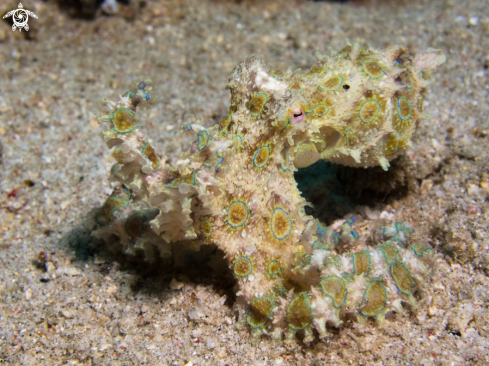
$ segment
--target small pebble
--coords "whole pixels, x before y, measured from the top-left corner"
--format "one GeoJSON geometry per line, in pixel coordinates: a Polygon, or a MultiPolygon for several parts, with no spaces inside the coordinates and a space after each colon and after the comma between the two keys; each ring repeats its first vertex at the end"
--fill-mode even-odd
{"type": "Polygon", "coordinates": [[[179,290],[183,288],[184,284],[183,282],[180,282],[174,278],[173,278],[170,283],[169,285],[171,289],[175,290],[179,290]]]}
{"type": "Polygon", "coordinates": [[[72,318],[73,314],[68,310],[61,310],[61,314],[64,318],[68,319],[72,318]]]}
{"type": "Polygon", "coordinates": [[[197,329],[192,330],[192,337],[197,338],[199,338],[202,334],[202,330],[199,328],[197,329]]]}
{"type": "Polygon", "coordinates": [[[53,272],[57,269],[56,268],[53,262],[49,261],[47,261],[45,267],[47,272],[53,272]]]}
{"type": "Polygon", "coordinates": [[[32,291],[29,287],[29,289],[27,289],[24,293],[26,301],[29,301],[32,297],[32,291]]]}

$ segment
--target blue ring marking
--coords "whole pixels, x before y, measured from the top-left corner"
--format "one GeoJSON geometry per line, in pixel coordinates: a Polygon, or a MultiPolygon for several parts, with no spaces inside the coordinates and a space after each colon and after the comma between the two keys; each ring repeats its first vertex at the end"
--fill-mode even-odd
{"type": "Polygon", "coordinates": [[[267,266],[267,272],[270,277],[275,277],[279,276],[282,272],[283,270],[278,260],[273,260],[269,262],[267,266]],[[271,273],[269,269],[270,265],[274,263],[278,263],[279,264],[279,268],[278,272],[274,273],[271,273]]]}
{"type": "Polygon", "coordinates": [[[348,129],[348,131],[347,129],[344,135],[344,137],[348,143],[352,141],[353,141],[354,137],[355,139],[355,134],[352,129],[348,129]]]}
{"type": "Polygon", "coordinates": [[[312,111],[308,112],[306,112],[306,114],[314,112],[314,116],[318,118],[324,116],[329,113],[330,109],[329,106],[323,103],[321,103],[314,106],[312,111]],[[318,107],[321,106],[325,106],[327,111],[321,114],[317,114],[315,110],[316,110],[317,106],[318,107]]]}
{"type": "Polygon", "coordinates": [[[397,261],[399,256],[399,252],[395,244],[392,244],[397,252],[396,259],[395,257],[392,263],[388,261],[387,254],[387,253],[384,248],[380,246],[376,248],[381,252],[383,256],[385,261],[388,265],[392,265],[397,261]]]}
{"type": "Polygon", "coordinates": [[[208,238],[210,238],[212,236],[213,230],[213,225],[210,221],[209,219],[203,219],[201,222],[201,231],[204,236],[208,238]],[[208,234],[206,234],[202,227],[204,222],[205,222],[209,223],[211,230],[212,231],[208,234]]]}
{"type": "Polygon", "coordinates": [[[313,319],[312,310],[309,303],[309,299],[307,296],[306,292],[299,293],[301,294],[296,295],[287,308],[286,313],[286,318],[287,326],[293,330],[296,331],[300,330],[304,330],[309,327],[312,323],[313,319]],[[308,309],[311,320],[307,325],[302,328],[297,328],[293,326],[289,323],[289,318],[288,311],[287,311],[292,302],[300,296],[304,296],[306,297],[306,301],[305,302],[308,309]]]}
{"type": "Polygon", "coordinates": [[[281,130],[280,132],[283,132],[290,124],[290,120],[288,120],[286,124],[281,130]]]}
{"type": "Polygon", "coordinates": [[[332,304],[336,309],[340,309],[346,302],[346,300],[348,292],[346,285],[343,280],[338,276],[333,276],[328,276],[324,278],[320,281],[320,285],[323,295],[326,296],[331,299],[332,304]],[[322,281],[330,278],[334,278],[340,280],[345,290],[345,295],[343,301],[339,306],[335,306],[335,299],[330,295],[326,293],[322,284],[322,281]]]}
{"type": "Polygon", "coordinates": [[[406,227],[403,231],[405,235],[406,235],[410,234],[414,232],[414,229],[410,227],[406,227]]]}
{"type": "Polygon", "coordinates": [[[215,171],[218,172],[219,172],[219,167],[224,159],[224,157],[219,154],[219,151],[216,151],[216,156],[220,159],[216,165],[216,167],[215,171]]]}
{"type": "MultiPolygon", "coordinates": [[[[143,146],[141,150],[141,154],[144,156],[149,160],[149,158],[145,152],[146,147],[149,145],[148,141],[145,141],[143,146]]],[[[154,162],[150,160],[152,164],[153,168],[154,169],[158,169],[156,168],[160,167],[160,163],[161,162],[157,161],[156,166],[154,162]]]]}
{"type": "Polygon", "coordinates": [[[323,264],[329,264],[333,265],[337,267],[340,267],[341,263],[338,257],[339,256],[331,256],[327,258],[325,263],[323,264]]]}
{"type": "Polygon", "coordinates": [[[235,228],[235,229],[243,226],[247,221],[249,217],[249,209],[247,205],[242,201],[235,201],[229,205],[227,212],[227,224],[233,228],[235,228]],[[235,226],[229,222],[229,212],[232,206],[236,204],[240,204],[244,206],[246,210],[246,217],[241,224],[235,226]]]}
{"type": "MultiPolygon", "coordinates": [[[[301,105],[303,112],[304,110],[305,115],[307,115],[313,112],[311,111],[306,111],[306,110],[303,104],[301,105]]],[[[304,90],[303,88],[302,90],[304,90]]]]}
{"type": "Polygon", "coordinates": [[[400,148],[398,145],[397,146],[391,149],[391,153],[397,152],[400,148]]]}
{"type": "Polygon", "coordinates": [[[129,111],[133,116],[135,116],[134,112],[130,109],[125,107],[118,107],[111,115],[110,120],[113,125],[114,125],[113,130],[118,133],[124,134],[129,133],[133,131],[138,128],[138,125],[136,123],[133,127],[126,131],[120,131],[115,128],[115,125],[112,120],[113,119],[116,112],[121,109],[129,111]]]}
{"type": "Polygon", "coordinates": [[[366,273],[367,275],[370,273],[371,269],[371,257],[369,252],[365,250],[363,250],[356,253],[351,253],[353,265],[353,272],[356,276],[357,272],[355,261],[355,255],[359,253],[363,252],[367,253],[368,259],[368,269],[366,273]]]}
{"type": "Polygon", "coordinates": [[[146,91],[145,96],[146,101],[150,99],[150,96],[146,91]]]}
{"type": "Polygon", "coordinates": [[[389,242],[393,242],[399,246],[402,247],[404,247],[404,245],[402,241],[397,235],[397,234],[393,236],[389,241],[389,242]]]}
{"type": "Polygon", "coordinates": [[[418,73],[418,77],[423,79],[425,78],[421,75],[426,74],[429,76],[431,75],[426,71],[428,70],[422,70],[418,73]]]}
{"type": "MultiPolygon", "coordinates": [[[[181,180],[184,179],[189,176],[184,176],[186,177],[178,178],[176,179],[171,182],[166,184],[166,186],[172,189],[178,189],[180,185],[181,184],[186,182],[181,180]],[[179,185],[174,185],[177,184],[179,185]]],[[[191,185],[194,186],[196,185],[196,179],[198,172],[198,170],[194,170],[194,171],[192,174],[192,181],[191,185]]]]}
{"type": "Polygon", "coordinates": [[[286,151],[286,166],[285,168],[282,161],[280,164],[281,170],[284,171],[288,171],[290,167],[289,156],[289,152],[288,148],[284,148],[286,151]]]}
{"type": "Polygon", "coordinates": [[[241,148],[243,144],[243,140],[241,136],[239,135],[235,135],[233,138],[233,139],[237,138],[239,139],[239,143],[237,147],[236,146],[236,151],[239,151],[241,148]]]}
{"type": "Polygon", "coordinates": [[[124,184],[123,188],[124,194],[125,192],[127,196],[128,195],[127,199],[128,201],[131,197],[132,196],[130,191],[124,184]]]}
{"type": "MultiPolygon", "coordinates": [[[[324,91],[335,91],[339,89],[343,86],[344,80],[344,78],[340,75],[335,75],[338,76],[342,79],[341,80],[340,85],[334,89],[326,89],[322,86],[323,84],[322,82],[319,86],[320,90],[321,89],[324,91]]],[[[333,77],[335,77],[334,75],[333,77]]]]}
{"type": "Polygon", "coordinates": [[[301,257],[299,265],[301,267],[305,267],[311,263],[312,259],[312,255],[311,254],[307,254],[303,253],[305,254],[301,257]],[[306,256],[307,258],[308,259],[306,263],[303,263],[303,260],[306,256]]]}
{"type": "Polygon", "coordinates": [[[127,207],[128,203],[129,205],[129,200],[126,202],[122,199],[118,197],[113,197],[125,203],[126,204],[117,206],[117,207],[110,211],[108,220],[106,224],[99,222],[99,221],[98,217],[102,210],[103,206],[102,207],[96,214],[95,217],[95,221],[101,226],[105,226],[109,224],[111,222],[114,215],[116,211],[123,207],[127,207]]]}
{"type": "Polygon", "coordinates": [[[303,252],[295,252],[293,255],[292,259],[295,260],[297,256],[305,255],[307,253],[303,252]]]}
{"type": "Polygon", "coordinates": [[[265,106],[269,99],[269,95],[267,93],[263,92],[258,92],[253,96],[251,100],[256,96],[263,95],[267,98],[266,99],[263,105],[258,114],[253,114],[250,110],[250,114],[253,118],[257,118],[260,117],[263,112],[263,110],[265,106]]]}
{"type": "Polygon", "coordinates": [[[367,317],[371,316],[375,318],[376,317],[385,309],[385,307],[387,299],[387,292],[385,286],[382,281],[378,280],[380,279],[376,279],[370,283],[364,293],[362,299],[362,301],[359,307],[359,312],[362,316],[367,317]],[[374,315],[364,315],[361,310],[360,310],[363,304],[365,299],[365,295],[370,287],[375,281],[377,281],[381,284],[384,291],[384,295],[386,300],[384,302],[382,309],[379,311],[374,315]]]}
{"type": "Polygon", "coordinates": [[[141,153],[145,155],[144,151],[148,143],[149,142],[145,141],[143,146],[141,150],[141,153]]]}
{"type": "Polygon", "coordinates": [[[317,226],[317,228],[316,233],[321,234],[330,230],[330,228],[329,227],[321,228],[321,225],[318,221],[317,226]]]}
{"type": "Polygon", "coordinates": [[[187,124],[187,125],[182,126],[182,128],[185,132],[187,129],[188,127],[188,131],[191,131],[192,130],[192,126],[191,124],[187,124]]]}
{"type": "Polygon", "coordinates": [[[381,78],[386,74],[384,66],[379,62],[371,59],[366,59],[362,61],[362,68],[365,73],[371,78],[375,80],[381,78]],[[370,61],[377,62],[382,68],[383,69],[383,73],[379,76],[378,77],[374,77],[368,73],[365,69],[364,64],[366,61],[370,61]]]}
{"type": "Polygon", "coordinates": [[[342,274],[342,277],[344,277],[350,282],[352,282],[352,278],[351,278],[350,274],[345,272],[345,273],[342,274]]]}
{"type": "Polygon", "coordinates": [[[396,233],[402,232],[404,229],[404,222],[397,222],[394,224],[396,231],[396,233]]]}
{"type": "Polygon", "coordinates": [[[210,165],[211,164],[206,163],[202,164],[207,168],[210,169],[213,167],[210,165]]]}
{"type": "Polygon", "coordinates": [[[285,296],[285,288],[281,286],[279,288],[278,286],[274,288],[272,292],[273,295],[272,296],[274,300],[278,301],[279,299],[275,296],[276,292],[276,291],[280,291],[280,297],[284,298],[285,296]]]}
{"type": "Polygon", "coordinates": [[[406,121],[410,119],[412,116],[412,105],[408,98],[402,97],[400,98],[398,98],[397,109],[397,113],[399,117],[402,121],[406,121]],[[403,99],[407,101],[409,105],[410,109],[410,112],[408,117],[404,118],[401,117],[400,110],[400,103],[401,99],[403,99]]]}
{"type": "Polygon", "coordinates": [[[198,147],[197,145],[198,151],[200,151],[202,150],[208,146],[209,139],[209,135],[207,131],[205,130],[203,130],[198,133],[198,147]],[[203,143],[203,145],[201,148],[201,144],[203,143]]]}
{"type": "Polygon", "coordinates": [[[115,164],[111,167],[111,175],[113,175],[117,172],[118,168],[123,164],[117,163],[115,164]]]}
{"type": "Polygon", "coordinates": [[[293,227],[293,225],[292,221],[289,216],[288,213],[281,208],[280,207],[276,207],[273,211],[272,214],[270,224],[271,231],[276,240],[283,240],[289,236],[293,227]],[[275,212],[278,210],[285,214],[289,222],[290,227],[287,233],[281,237],[279,237],[275,234],[274,229],[274,218],[275,212]]]}
{"type": "Polygon", "coordinates": [[[248,319],[251,309],[248,310],[246,318],[247,318],[246,321],[251,328],[254,329],[259,329],[265,326],[267,322],[271,319],[275,306],[275,305],[272,298],[265,296],[261,297],[260,297],[253,299],[250,303],[250,307],[251,307],[254,301],[265,299],[269,300],[271,304],[271,308],[266,320],[261,325],[254,327],[248,319]]]}
{"type": "Polygon", "coordinates": [[[312,249],[315,250],[323,250],[327,251],[331,250],[326,246],[322,246],[325,244],[319,240],[317,240],[313,242],[312,249]]]}
{"type": "Polygon", "coordinates": [[[351,235],[352,235],[354,239],[359,239],[360,237],[359,236],[355,231],[351,231],[351,235]]]}
{"type": "Polygon", "coordinates": [[[141,90],[142,90],[146,87],[146,83],[143,81],[141,81],[138,85],[138,89],[141,90]]]}
{"type": "MultiPolygon", "coordinates": [[[[404,82],[404,81],[401,76],[401,80],[404,85],[409,89],[412,89],[414,86],[414,84],[410,86],[404,82]]],[[[411,77],[412,79],[412,75],[411,71],[405,68],[405,71],[407,71],[411,77]]]]}
{"type": "Polygon", "coordinates": [[[352,216],[352,217],[346,220],[345,220],[344,224],[349,224],[351,227],[356,220],[355,217],[356,216],[352,216]]]}
{"type": "Polygon", "coordinates": [[[373,122],[377,117],[381,110],[381,106],[379,101],[375,99],[367,99],[367,100],[363,102],[358,113],[358,116],[363,123],[368,124],[373,122]],[[361,117],[361,113],[362,109],[366,103],[372,102],[372,101],[376,102],[378,106],[378,109],[376,113],[371,119],[366,121],[361,117]]]}
{"type": "Polygon", "coordinates": [[[267,145],[260,147],[255,153],[253,159],[253,164],[255,167],[256,168],[260,169],[266,166],[270,158],[270,147],[267,145]],[[266,161],[261,165],[260,166],[256,164],[256,159],[259,152],[263,149],[265,149],[265,147],[268,151],[268,155],[266,161]]]}
{"type": "Polygon", "coordinates": [[[421,252],[421,253],[418,252],[416,248],[414,248],[411,244],[410,248],[418,258],[422,258],[427,251],[431,251],[434,249],[430,247],[428,247],[424,248],[421,252]]]}
{"type": "Polygon", "coordinates": [[[233,268],[233,272],[237,277],[242,278],[246,278],[251,275],[251,274],[253,271],[253,263],[250,258],[249,258],[245,256],[241,256],[234,261],[233,268]],[[250,266],[250,270],[247,274],[243,275],[238,275],[234,269],[235,266],[236,268],[236,264],[241,260],[247,260],[250,266]]]}
{"type": "Polygon", "coordinates": [[[275,75],[274,71],[273,70],[270,74],[270,76],[271,76],[276,79],[279,80],[284,80],[285,78],[285,76],[280,77],[280,76],[275,75]]]}
{"type": "Polygon", "coordinates": [[[377,230],[382,232],[382,238],[386,237],[385,236],[386,229],[382,227],[380,228],[377,229],[377,230]]]}
{"type": "MultiPolygon", "coordinates": [[[[407,272],[409,276],[409,277],[416,285],[416,281],[414,281],[410,272],[406,265],[403,262],[399,261],[395,261],[394,264],[398,262],[398,263],[402,265],[407,272]]],[[[411,296],[411,291],[407,292],[402,291],[397,284],[398,283],[394,280],[395,285],[396,283],[396,287],[398,291],[399,292],[409,296],[410,294],[411,296]]],[[[391,264],[391,275],[393,278],[394,279],[394,277],[392,273],[393,264],[392,266],[391,264]]],[[[417,286],[415,285],[410,288],[417,286]]]]}

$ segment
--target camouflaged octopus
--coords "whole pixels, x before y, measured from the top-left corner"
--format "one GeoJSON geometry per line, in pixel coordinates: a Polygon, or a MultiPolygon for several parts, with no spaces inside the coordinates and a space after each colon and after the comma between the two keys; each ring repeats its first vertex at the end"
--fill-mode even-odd
{"type": "Polygon", "coordinates": [[[345,253],[346,245],[357,241],[359,235],[352,229],[353,219],[348,220],[336,231],[326,228],[303,210],[307,204],[297,187],[293,171],[312,164],[320,159],[354,167],[382,166],[387,171],[389,162],[410,145],[419,120],[423,118],[423,98],[431,77],[431,71],[445,61],[443,53],[433,48],[413,57],[398,45],[381,52],[352,44],[330,57],[317,54],[318,64],[306,73],[288,71],[284,73],[268,70],[257,57],[249,57],[235,68],[226,87],[231,93],[229,115],[217,125],[206,129],[199,123],[183,126],[184,133],[196,135],[196,142],[183,157],[185,163],[177,169],[158,156],[137,124],[135,114],[137,107],[146,107],[155,102],[154,85],[149,79],[139,82],[116,103],[101,100],[111,111],[98,119],[111,125],[102,135],[117,162],[112,168],[110,180],[119,184],[95,217],[98,227],[94,235],[108,240],[116,237],[127,254],[142,248],[149,262],[155,258],[155,248],[162,257],[171,255],[170,242],[191,241],[194,248],[213,243],[224,252],[239,287],[237,304],[241,326],[249,326],[254,337],[265,333],[277,339],[293,340],[297,331],[304,331],[304,342],[314,339],[312,329],[316,328],[321,338],[327,335],[326,325],[339,326],[347,313],[353,313],[361,323],[372,317],[381,325],[388,311],[402,311],[402,302],[416,304],[412,293],[432,272],[436,255],[427,244],[410,242],[411,227],[402,223],[375,230],[371,236],[373,245],[356,245],[357,252],[345,253]]]}

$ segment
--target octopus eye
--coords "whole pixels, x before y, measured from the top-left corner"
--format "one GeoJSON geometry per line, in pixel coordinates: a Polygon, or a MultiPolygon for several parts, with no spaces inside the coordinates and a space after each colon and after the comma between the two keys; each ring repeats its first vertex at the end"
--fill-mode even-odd
{"type": "Polygon", "coordinates": [[[306,114],[304,110],[303,109],[298,107],[292,110],[290,120],[291,118],[291,122],[295,123],[299,123],[303,121],[305,117],[306,114]]]}

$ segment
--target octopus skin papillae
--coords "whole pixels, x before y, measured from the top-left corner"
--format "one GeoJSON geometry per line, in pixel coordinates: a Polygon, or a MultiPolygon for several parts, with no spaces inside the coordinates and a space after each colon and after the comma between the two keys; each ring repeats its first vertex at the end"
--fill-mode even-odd
{"type": "Polygon", "coordinates": [[[247,58],[234,69],[226,87],[231,93],[229,113],[216,127],[204,128],[199,122],[182,126],[184,133],[194,135],[196,140],[191,149],[180,158],[186,163],[174,168],[156,153],[137,122],[135,109],[148,107],[156,101],[155,86],[151,80],[143,80],[137,83],[116,102],[101,100],[110,112],[98,119],[109,126],[102,136],[116,161],[111,170],[110,180],[118,185],[94,217],[97,225],[93,235],[110,241],[115,237],[128,255],[143,249],[147,261],[172,255],[170,243],[188,241],[196,251],[203,245],[214,244],[223,251],[239,288],[235,305],[239,315],[239,325],[250,329],[253,336],[268,335],[276,339],[294,340],[297,331],[304,332],[304,342],[311,342],[314,327],[321,338],[328,335],[326,325],[339,326],[347,314],[352,314],[361,324],[374,317],[381,326],[388,311],[403,311],[402,303],[416,304],[412,293],[432,274],[436,256],[434,249],[424,243],[409,240],[412,229],[408,224],[399,222],[375,230],[367,238],[361,238],[353,228],[354,217],[347,220],[336,230],[325,227],[303,209],[308,204],[298,190],[293,172],[321,159],[346,166],[367,168],[380,165],[386,171],[390,161],[412,144],[411,140],[418,124],[424,118],[423,101],[433,70],[445,61],[444,53],[434,49],[412,56],[400,45],[381,51],[363,48],[355,42],[332,56],[317,54],[318,64],[305,73],[300,70],[283,72],[271,71],[255,56],[247,58]]]}

